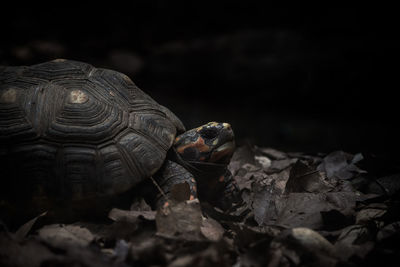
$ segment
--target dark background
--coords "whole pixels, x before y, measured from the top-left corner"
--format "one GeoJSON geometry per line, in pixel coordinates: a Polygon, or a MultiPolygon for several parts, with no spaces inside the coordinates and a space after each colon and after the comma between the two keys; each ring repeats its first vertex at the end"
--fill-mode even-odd
{"type": "Polygon", "coordinates": [[[394,8],[380,9],[322,9],[317,11],[293,9],[276,9],[256,7],[243,7],[216,9],[213,5],[199,9],[171,6],[158,1],[151,7],[141,7],[137,5],[116,6],[113,2],[103,6],[65,6],[61,3],[43,8],[15,8],[3,9],[0,54],[0,65],[29,65],[56,58],[64,58],[85,61],[95,66],[115,69],[129,75],[136,84],[160,103],[168,107],[181,118],[188,129],[209,121],[226,121],[232,124],[239,143],[249,142],[261,146],[268,146],[289,151],[328,152],[341,149],[351,152],[368,152],[396,156],[399,145],[398,97],[395,93],[399,88],[398,64],[399,32],[394,8]]]}

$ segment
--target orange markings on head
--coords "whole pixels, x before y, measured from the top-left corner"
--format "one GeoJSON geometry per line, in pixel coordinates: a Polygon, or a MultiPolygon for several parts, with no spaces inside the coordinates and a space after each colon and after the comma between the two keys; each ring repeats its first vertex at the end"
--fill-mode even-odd
{"type": "Polygon", "coordinates": [[[210,148],[209,146],[205,144],[204,139],[201,137],[199,137],[196,141],[183,146],[178,147],[177,152],[181,154],[183,153],[186,148],[190,148],[191,147],[196,149],[200,152],[206,152],[210,150],[210,148]]]}
{"type": "Polygon", "coordinates": [[[225,178],[224,175],[221,175],[218,180],[220,181],[218,182],[224,182],[225,178]]]}
{"type": "Polygon", "coordinates": [[[169,206],[169,202],[168,201],[164,203],[163,207],[165,208],[169,206]]]}
{"type": "Polygon", "coordinates": [[[189,200],[194,200],[196,198],[192,195],[191,194],[189,200]]]}

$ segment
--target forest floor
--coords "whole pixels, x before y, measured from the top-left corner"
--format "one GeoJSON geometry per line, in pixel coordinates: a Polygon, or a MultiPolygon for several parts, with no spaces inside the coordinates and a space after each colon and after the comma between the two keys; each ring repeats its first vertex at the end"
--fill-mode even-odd
{"type": "Polygon", "coordinates": [[[267,148],[246,145],[238,148],[233,157],[229,167],[240,190],[242,201],[226,212],[207,204],[196,200],[173,203],[156,211],[151,209],[143,199],[133,202],[130,210],[112,209],[108,215],[108,221],[98,222],[77,221],[71,224],[40,224],[46,214],[42,214],[23,225],[15,232],[10,232],[4,224],[0,230],[0,266],[7,266],[219,266],[400,266],[400,209],[399,205],[400,173],[396,166],[390,166],[390,162],[369,155],[351,154],[341,151],[324,154],[289,153],[267,148]]]}

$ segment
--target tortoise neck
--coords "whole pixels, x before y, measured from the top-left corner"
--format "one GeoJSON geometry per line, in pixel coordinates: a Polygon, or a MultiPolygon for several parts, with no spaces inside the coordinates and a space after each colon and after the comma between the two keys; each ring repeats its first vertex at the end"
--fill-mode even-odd
{"type": "Polygon", "coordinates": [[[219,177],[224,174],[227,170],[227,164],[222,164],[206,162],[196,161],[187,161],[183,159],[173,146],[168,153],[168,157],[173,161],[180,164],[194,176],[197,180],[201,179],[206,181],[210,179],[215,179],[215,177],[219,177]]]}

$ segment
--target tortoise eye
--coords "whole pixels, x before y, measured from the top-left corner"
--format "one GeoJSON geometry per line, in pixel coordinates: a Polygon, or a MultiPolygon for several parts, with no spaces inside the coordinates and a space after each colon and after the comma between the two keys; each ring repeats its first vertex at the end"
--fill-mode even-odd
{"type": "Polygon", "coordinates": [[[210,128],[209,128],[202,130],[200,133],[201,137],[207,139],[213,139],[218,136],[218,131],[216,129],[210,128]]]}

